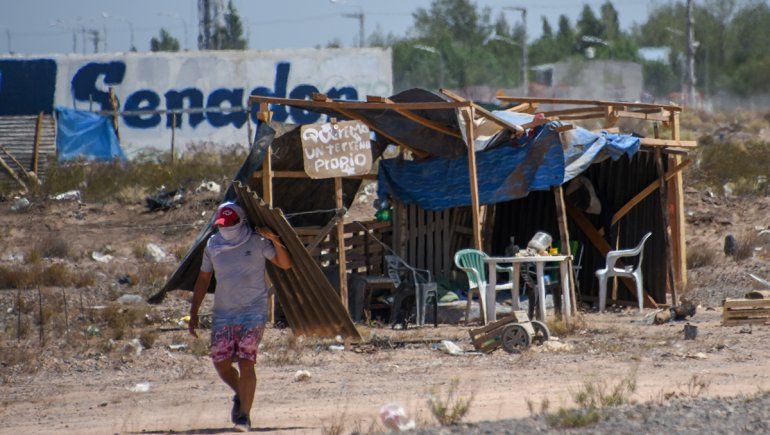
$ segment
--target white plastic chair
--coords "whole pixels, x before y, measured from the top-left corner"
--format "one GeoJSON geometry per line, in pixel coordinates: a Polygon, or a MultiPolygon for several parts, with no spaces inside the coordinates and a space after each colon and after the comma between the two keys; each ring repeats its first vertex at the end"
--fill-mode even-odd
{"type": "Polygon", "coordinates": [[[600,286],[599,295],[599,311],[603,312],[606,304],[607,288],[607,278],[615,276],[632,278],[635,282],[640,313],[643,308],[643,284],[642,271],[643,251],[645,243],[651,236],[653,232],[648,232],[642,239],[638,246],[632,249],[609,251],[606,257],[606,267],[596,271],[596,275],[599,281],[600,286]],[[615,267],[616,262],[622,258],[630,258],[639,256],[637,266],[626,266],[622,268],[615,267]]]}

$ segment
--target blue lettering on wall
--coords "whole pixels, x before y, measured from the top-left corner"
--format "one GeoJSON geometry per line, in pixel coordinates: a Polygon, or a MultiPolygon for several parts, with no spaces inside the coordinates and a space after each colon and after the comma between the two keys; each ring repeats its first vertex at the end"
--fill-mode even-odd
{"type": "MultiPolygon", "coordinates": [[[[157,109],[160,103],[160,97],[154,91],[144,89],[133,93],[127,99],[124,107],[124,111],[153,110],[157,109]]],[[[123,119],[127,126],[138,128],[153,128],[161,123],[161,114],[143,115],[142,116],[134,115],[123,115],[123,119]]]]}
{"type": "Polygon", "coordinates": [[[0,89],[0,116],[35,115],[41,112],[49,114],[53,112],[57,67],[56,62],[50,59],[16,60],[0,60],[0,76],[2,76],[2,85],[0,89]]]}
{"type": "MultiPolygon", "coordinates": [[[[166,102],[166,108],[172,110],[184,108],[184,100],[188,100],[188,108],[203,108],[203,93],[199,90],[195,88],[187,88],[180,91],[172,90],[168,91],[164,94],[166,102]]],[[[194,128],[204,121],[205,117],[203,113],[189,113],[188,116],[189,125],[194,128]]],[[[183,126],[183,115],[177,115],[176,120],[176,128],[183,126]]],[[[168,113],[166,127],[172,127],[172,115],[168,113]]]]}
{"type": "Polygon", "coordinates": [[[71,82],[73,97],[78,101],[91,101],[100,104],[100,110],[111,110],[109,93],[105,91],[97,89],[96,84],[100,77],[103,77],[104,84],[108,85],[118,85],[123,81],[125,74],[126,66],[124,62],[120,61],[114,61],[106,63],[92,62],[80,68],[74,76],[71,82]]]}
{"type": "MultiPolygon", "coordinates": [[[[241,88],[236,89],[217,89],[208,96],[207,108],[221,108],[223,102],[229,102],[228,107],[237,107],[242,106],[244,90],[241,88]]],[[[226,112],[228,113],[207,112],[207,117],[211,125],[215,127],[223,127],[230,123],[238,129],[246,122],[246,112],[226,112]]]]}
{"type": "MultiPolygon", "coordinates": [[[[55,101],[57,64],[54,59],[2,59],[0,63],[0,115],[32,115],[40,112],[53,113],[55,101]]],[[[123,98],[122,111],[152,110],[165,109],[173,110],[210,108],[246,107],[248,103],[246,90],[242,88],[220,88],[212,90],[208,95],[198,88],[189,87],[178,89],[142,89],[127,95],[118,95],[123,98]]],[[[94,101],[93,110],[111,111],[112,107],[106,87],[122,85],[126,77],[126,63],[118,60],[106,62],[88,62],[76,71],[70,81],[73,104],[94,101]]],[[[281,98],[308,98],[319,89],[308,83],[297,84],[293,89],[287,89],[292,65],[288,62],[278,62],[275,67],[275,74],[272,86],[259,86],[252,89],[248,95],[271,96],[281,98]]],[[[230,126],[241,128],[249,116],[257,124],[258,105],[254,105],[250,114],[242,112],[212,112],[187,114],[187,124],[194,129],[207,120],[212,127],[220,128],[230,126]]],[[[281,122],[313,123],[319,121],[320,115],[311,111],[272,104],[273,120],[281,122]]],[[[163,120],[160,114],[137,115],[125,114],[123,119],[127,127],[141,129],[157,128],[163,120]]],[[[358,92],[352,85],[329,88],[326,93],[332,99],[358,100],[358,92]]],[[[184,115],[176,115],[176,128],[184,126],[184,115]]],[[[173,125],[172,114],[167,114],[164,125],[169,129],[173,125]]]]}
{"type": "MultiPolygon", "coordinates": [[[[279,62],[276,66],[276,73],[273,90],[266,87],[257,87],[251,91],[251,95],[266,96],[285,98],[287,90],[287,86],[290,69],[290,64],[287,62],[279,62]]],[[[287,107],[280,105],[271,105],[269,109],[273,112],[272,119],[278,122],[284,122],[288,117],[287,107]]],[[[252,122],[258,123],[257,115],[259,108],[256,104],[251,111],[252,122]]]]}

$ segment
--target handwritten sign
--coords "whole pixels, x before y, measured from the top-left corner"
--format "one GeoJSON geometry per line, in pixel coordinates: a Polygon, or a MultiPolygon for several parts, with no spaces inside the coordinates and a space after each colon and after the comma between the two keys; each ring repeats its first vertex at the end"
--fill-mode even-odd
{"type": "Polygon", "coordinates": [[[372,163],[372,158],[369,127],[358,121],[344,121],[333,124],[331,123],[303,125],[301,129],[301,136],[304,160],[304,169],[310,178],[319,179],[369,174],[372,163]]]}

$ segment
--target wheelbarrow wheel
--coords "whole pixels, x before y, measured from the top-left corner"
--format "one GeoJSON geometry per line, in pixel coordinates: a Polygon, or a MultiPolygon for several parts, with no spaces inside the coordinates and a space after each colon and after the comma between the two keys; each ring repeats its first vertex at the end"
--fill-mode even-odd
{"type": "Polygon", "coordinates": [[[531,343],[531,336],[524,327],[518,324],[510,324],[503,329],[501,337],[503,349],[509,353],[518,353],[530,347],[531,343]]]}
{"type": "Polygon", "coordinates": [[[531,323],[535,332],[534,336],[532,338],[532,343],[539,346],[543,344],[550,339],[550,333],[545,323],[539,321],[533,320],[531,323]]]}

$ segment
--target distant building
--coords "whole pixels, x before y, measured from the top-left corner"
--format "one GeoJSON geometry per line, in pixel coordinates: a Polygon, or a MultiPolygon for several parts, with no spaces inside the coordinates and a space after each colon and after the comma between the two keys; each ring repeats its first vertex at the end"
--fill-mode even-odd
{"type": "Polygon", "coordinates": [[[596,99],[620,101],[639,101],[643,91],[643,79],[642,66],[634,62],[607,60],[571,60],[555,63],[538,65],[531,68],[533,78],[530,88],[530,95],[540,97],[596,99]]]}
{"type": "Polygon", "coordinates": [[[663,63],[668,64],[671,51],[671,47],[643,47],[638,49],[637,53],[640,59],[647,62],[659,62],[663,63]]]}

